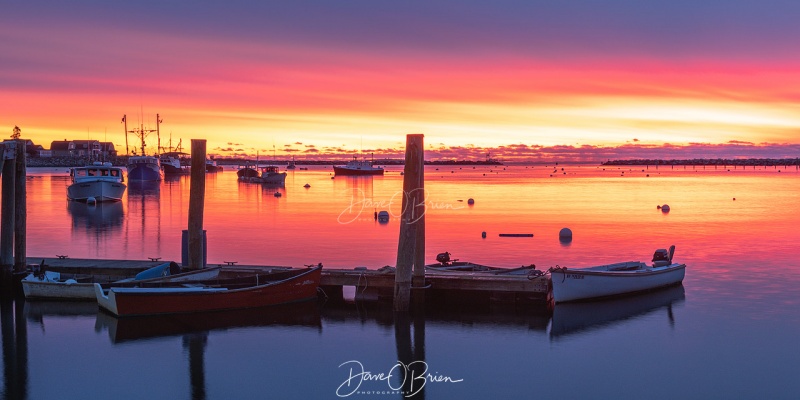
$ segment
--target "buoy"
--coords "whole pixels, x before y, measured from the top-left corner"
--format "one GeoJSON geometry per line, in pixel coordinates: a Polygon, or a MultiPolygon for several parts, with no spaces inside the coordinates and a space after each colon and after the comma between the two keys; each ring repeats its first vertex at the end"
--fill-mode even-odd
{"type": "Polygon", "coordinates": [[[570,242],[571,242],[572,238],[572,233],[571,229],[565,227],[560,230],[559,235],[559,241],[563,243],[570,242]]]}
{"type": "Polygon", "coordinates": [[[486,238],[487,234],[484,230],[481,235],[483,237],[481,238],[486,238]]]}
{"type": "Polygon", "coordinates": [[[468,202],[469,205],[474,205],[474,200],[475,199],[469,198],[467,202],[468,202]]]}
{"type": "Polygon", "coordinates": [[[96,205],[97,202],[95,197],[88,197],[86,200],[87,204],[96,205]]]}
{"type": "Polygon", "coordinates": [[[310,184],[306,183],[303,187],[305,188],[309,188],[311,187],[310,184]]]}
{"type": "Polygon", "coordinates": [[[277,197],[281,197],[282,195],[281,193],[276,191],[275,193],[274,191],[274,196],[277,197]]]}
{"type": "Polygon", "coordinates": [[[733,200],[734,201],[737,199],[734,197],[733,200]]]}
{"type": "Polygon", "coordinates": [[[661,206],[661,211],[665,213],[668,213],[670,210],[670,206],[666,204],[665,204],[661,206]]]}
{"type": "Polygon", "coordinates": [[[661,205],[657,205],[657,209],[661,209],[661,205]]]}

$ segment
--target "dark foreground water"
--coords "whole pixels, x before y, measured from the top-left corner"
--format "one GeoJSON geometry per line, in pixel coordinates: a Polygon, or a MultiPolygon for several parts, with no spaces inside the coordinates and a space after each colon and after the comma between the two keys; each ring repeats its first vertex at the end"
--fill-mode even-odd
{"type": "MultiPolygon", "coordinates": [[[[800,176],[795,170],[717,171],[568,168],[539,167],[496,170],[428,169],[428,261],[445,249],[462,259],[505,267],[533,263],[545,268],[558,264],[576,267],[622,260],[648,260],[655,248],[677,245],[676,259],[688,265],[684,285],[646,294],[600,302],[558,305],[551,311],[539,308],[520,310],[432,306],[423,314],[396,316],[388,308],[369,304],[309,303],[259,311],[119,320],[98,311],[94,303],[2,302],[3,390],[5,398],[232,399],[420,398],[643,399],[678,398],[799,399],[800,265],[797,254],[800,218],[794,211],[800,199],[800,176]],[[558,229],[570,226],[576,238],[569,244],[557,241],[558,229]],[[497,232],[534,232],[534,238],[497,238],[497,232]],[[665,215],[654,207],[668,202],[673,210],[665,215]]],[[[393,209],[392,197],[401,187],[402,178],[395,172],[371,180],[330,178],[326,169],[291,173],[279,199],[272,189],[238,184],[233,173],[218,174],[207,183],[206,227],[209,231],[209,258],[212,263],[230,259],[249,263],[295,265],[314,262],[341,268],[393,264],[396,255],[397,221],[379,225],[372,218],[373,209],[393,209]]],[[[29,255],[113,258],[179,257],[180,229],[186,229],[187,179],[129,192],[121,204],[92,208],[65,202],[65,180],[56,172],[46,170],[29,179],[29,255]]]]}

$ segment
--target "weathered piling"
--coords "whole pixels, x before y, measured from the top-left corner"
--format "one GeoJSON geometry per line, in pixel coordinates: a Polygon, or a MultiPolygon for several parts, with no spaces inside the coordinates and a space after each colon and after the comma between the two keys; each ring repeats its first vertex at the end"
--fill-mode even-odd
{"type": "MultiPolygon", "coordinates": [[[[395,311],[408,311],[411,299],[412,269],[418,259],[418,244],[420,240],[424,241],[424,225],[419,224],[420,219],[424,216],[424,202],[420,208],[420,202],[425,199],[419,186],[422,182],[424,161],[424,151],[423,140],[424,134],[408,134],[407,139],[404,173],[403,196],[395,280],[394,299],[393,303],[395,311]],[[423,229],[421,240],[418,234],[419,229],[423,229]]],[[[424,249],[421,255],[422,263],[424,264],[424,249]]],[[[424,278],[424,265],[420,267],[424,278]]]]}
{"type": "Polygon", "coordinates": [[[2,201],[0,207],[0,286],[4,295],[10,295],[12,287],[12,273],[14,262],[13,251],[14,247],[14,236],[15,196],[14,192],[15,188],[15,172],[16,142],[12,141],[7,141],[2,144],[3,148],[1,153],[3,161],[0,171],[2,175],[2,201]]]}
{"type": "Polygon", "coordinates": [[[202,268],[204,264],[203,255],[203,240],[202,242],[205,184],[206,140],[200,139],[191,139],[191,170],[190,193],[188,220],[188,252],[189,268],[193,268],[197,269],[202,268]]]}
{"type": "Polygon", "coordinates": [[[17,140],[16,158],[15,169],[16,174],[15,179],[15,214],[14,218],[15,222],[14,231],[14,271],[19,272],[25,269],[27,262],[26,246],[27,212],[26,201],[27,203],[26,181],[26,148],[24,140],[17,140]]]}

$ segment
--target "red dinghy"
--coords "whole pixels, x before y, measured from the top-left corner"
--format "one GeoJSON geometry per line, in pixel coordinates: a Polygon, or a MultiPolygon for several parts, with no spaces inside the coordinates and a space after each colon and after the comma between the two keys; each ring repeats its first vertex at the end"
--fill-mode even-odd
{"type": "Polygon", "coordinates": [[[201,312],[262,307],[308,300],[316,297],[321,275],[322,265],[316,267],[298,270],[293,276],[287,277],[282,273],[283,279],[243,288],[230,288],[223,286],[208,287],[204,286],[194,287],[169,287],[151,288],[145,287],[111,288],[106,295],[99,284],[95,284],[95,291],[99,306],[117,316],[131,316],[201,312]]]}

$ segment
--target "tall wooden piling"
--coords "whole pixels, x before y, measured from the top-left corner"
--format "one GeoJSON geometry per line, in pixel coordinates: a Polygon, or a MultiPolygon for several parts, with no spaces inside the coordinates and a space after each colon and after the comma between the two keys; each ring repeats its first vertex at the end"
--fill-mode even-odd
{"type": "Polygon", "coordinates": [[[2,175],[2,201],[0,205],[0,283],[3,295],[11,295],[12,283],[12,272],[14,264],[14,259],[13,255],[14,243],[15,190],[15,175],[16,142],[10,141],[3,142],[3,151],[1,154],[4,162],[0,170],[2,175]]]}
{"type": "Polygon", "coordinates": [[[203,255],[203,222],[205,187],[205,171],[206,149],[206,140],[200,139],[191,139],[191,170],[190,193],[188,220],[188,260],[189,268],[197,269],[202,268],[204,264],[203,255]]]}
{"type": "Polygon", "coordinates": [[[27,263],[26,240],[27,218],[27,210],[26,203],[27,199],[26,184],[26,140],[16,140],[17,144],[15,168],[15,214],[14,218],[15,222],[14,231],[14,272],[24,271],[27,263]]]}
{"type": "MultiPolygon", "coordinates": [[[[419,220],[424,216],[424,203],[420,207],[420,199],[425,199],[419,186],[422,182],[424,161],[424,151],[423,140],[424,134],[408,134],[407,139],[404,171],[403,196],[397,257],[393,306],[395,311],[408,311],[411,297],[412,268],[418,259],[418,244],[420,240],[424,241],[424,224],[422,227],[421,238],[417,235],[420,228],[419,220]]],[[[424,251],[422,252],[422,259],[424,264],[424,251]]],[[[422,265],[422,272],[424,277],[424,265],[422,265]]]]}

